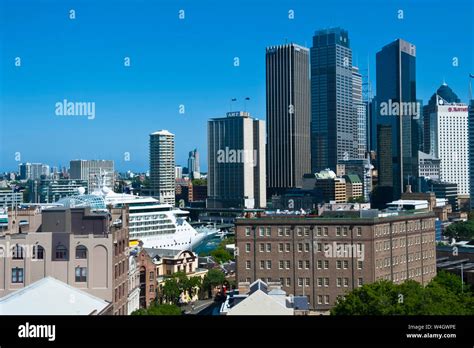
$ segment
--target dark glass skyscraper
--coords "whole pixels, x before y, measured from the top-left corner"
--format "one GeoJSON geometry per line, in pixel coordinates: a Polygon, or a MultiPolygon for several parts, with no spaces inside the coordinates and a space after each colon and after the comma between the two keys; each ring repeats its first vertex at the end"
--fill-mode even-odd
{"type": "MultiPolygon", "coordinates": [[[[391,191],[392,195],[385,195],[387,200],[398,199],[403,191],[405,186],[409,182],[413,184],[417,175],[418,144],[414,144],[414,133],[411,127],[415,127],[416,119],[420,117],[421,112],[416,97],[416,46],[401,39],[397,40],[385,46],[376,54],[376,100],[377,124],[391,127],[391,146],[378,147],[382,144],[388,144],[384,141],[377,141],[377,155],[378,161],[379,182],[388,185],[390,180],[393,185],[386,187],[379,187],[386,192],[391,191]],[[391,180],[383,175],[390,170],[392,171],[391,180]],[[390,163],[385,160],[391,158],[390,163]],[[390,168],[383,167],[390,166],[390,168]]],[[[377,129],[386,131],[386,127],[377,129]]],[[[383,135],[377,132],[377,138],[383,135]]]]}
{"type": "Polygon", "coordinates": [[[353,77],[352,52],[347,31],[340,28],[334,28],[326,30],[320,30],[315,33],[311,50],[311,108],[312,112],[311,125],[311,145],[312,171],[316,172],[326,168],[336,170],[337,161],[350,158],[357,158],[357,119],[356,110],[353,106],[353,77]]]}
{"type": "Polygon", "coordinates": [[[267,133],[267,186],[269,194],[279,193],[290,188],[301,188],[303,175],[310,172],[310,94],[309,67],[309,49],[292,43],[285,45],[268,47],[266,51],[266,99],[267,133]]]}

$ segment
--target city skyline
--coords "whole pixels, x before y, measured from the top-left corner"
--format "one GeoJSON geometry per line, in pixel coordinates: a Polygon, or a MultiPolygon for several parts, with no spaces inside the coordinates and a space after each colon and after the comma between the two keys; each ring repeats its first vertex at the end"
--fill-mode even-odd
{"type": "MultiPolygon", "coordinates": [[[[256,118],[265,119],[265,50],[269,46],[293,42],[310,48],[312,36],[318,29],[339,25],[350,33],[353,64],[365,70],[368,56],[371,69],[371,80],[375,88],[375,52],[400,37],[417,46],[417,97],[426,102],[443,80],[458,94],[462,102],[467,102],[467,76],[473,55],[466,43],[470,41],[468,11],[460,11],[453,17],[444,17],[444,5],[440,0],[427,6],[405,2],[391,2],[383,8],[375,8],[375,1],[344,6],[329,4],[312,4],[308,1],[283,1],[269,8],[264,0],[257,5],[245,0],[232,11],[225,5],[210,1],[204,6],[185,1],[178,4],[157,5],[145,2],[140,9],[122,2],[112,9],[103,4],[91,7],[89,2],[78,4],[66,2],[60,6],[40,6],[33,3],[26,10],[15,8],[10,1],[2,5],[10,15],[2,19],[6,44],[3,48],[2,80],[0,104],[2,114],[0,167],[3,171],[18,170],[18,163],[46,163],[53,166],[65,165],[75,158],[114,160],[117,170],[147,171],[147,135],[156,129],[167,129],[176,135],[176,164],[185,164],[189,150],[197,147],[203,155],[201,168],[207,172],[206,123],[208,119],[221,115],[230,108],[234,111],[246,109],[256,118]],[[55,111],[56,103],[64,101],[94,103],[94,117],[60,117],[55,111]],[[216,34],[206,20],[206,16],[226,30],[216,34]],[[242,17],[246,18],[247,28],[226,24],[242,17]],[[434,34],[440,43],[449,39],[449,47],[432,45],[434,34]],[[161,47],[172,47],[176,53],[160,55],[161,47]],[[272,30],[253,30],[261,27],[261,21],[271,23],[272,30]],[[111,18],[106,29],[100,23],[106,16],[111,18]],[[120,27],[120,23],[128,18],[133,26],[120,27]],[[75,10],[75,19],[70,19],[70,8],[75,10]],[[398,19],[398,10],[403,10],[403,19],[398,19]],[[21,66],[15,66],[17,56],[21,59],[21,66]],[[179,10],[184,10],[184,18],[180,19],[179,10]],[[458,60],[459,66],[453,66],[453,58],[458,60]],[[374,29],[383,24],[384,31],[374,29]],[[20,154],[20,160],[15,161],[16,152],[20,154]],[[23,20],[16,19],[20,10],[23,20]],[[124,66],[128,56],[130,66],[124,66]],[[167,29],[166,36],[159,36],[167,29]],[[294,11],[292,20],[289,11],[294,11]],[[366,22],[360,20],[363,14],[366,22]]],[[[468,1],[456,1],[458,8],[469,7],[468,1]]]]}

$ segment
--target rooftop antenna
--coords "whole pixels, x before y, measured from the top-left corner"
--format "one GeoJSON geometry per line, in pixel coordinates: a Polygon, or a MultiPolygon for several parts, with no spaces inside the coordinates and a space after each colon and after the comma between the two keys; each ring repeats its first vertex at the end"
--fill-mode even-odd
{"type": "Polygon", "coordinates": [[[474,74],[471,74],[470,72],[469,76],[470,80],[469,78],[469,99],[471,102],[472,98],[472,86],[471,82],[473,78],[474,80],[474,74]]]}
{"type": "Polygon", "coordinates": [[[244,100],[244,112],[246,112],[247,101],[251,99],[248,97],[247,96],[244,100]]]}
{"type": "Polygon", "coordinates": [[[232,102],[234,102],[238,100],[235,98],[231,98],[229,104],[229,112],[232,112],[232,102]]]}

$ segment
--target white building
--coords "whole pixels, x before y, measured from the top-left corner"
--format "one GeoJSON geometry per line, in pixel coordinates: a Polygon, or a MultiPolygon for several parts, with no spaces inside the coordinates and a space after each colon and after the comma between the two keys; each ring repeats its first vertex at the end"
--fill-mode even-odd
{"type": "Polygon", "coordinates": [[[174,134],[173,134],[166,130],[161,130],[150,134],[150,183],[151,195],[157,198],[160,202],[175,205],[175,164],[174,141],[174,134]]]}
{"type": "Polygon", "coordinates": [[[440,165],[441,161],[437,158],[432,155],[419,151],[418,152],[418,159],[419,177],[427,177],[433,180],[438,181],[440,177],[440,165]]]}
{"type": "Polygon", "coordinates": [[[440,180],[444,182],[455,183],[458,185],[458,195],[464,195],[469,194],[469,178],[468,155],[468,105],[461,103],[448,103],[442,98],[438,96],[438,104],[435,111],[430,114],[430,126],[433,132],[434,138],[432,142],[432,155],[441,160],[440,167],[440,180]]]}
{"type": "Polygon", "coordinates": [[[23,201],[23,193],[19,192],[14,192],[11,190],[0,190],[0,207],[14,207],[22,203],[23,201]]]}
{"type": "Polygon", "coordinates": [[[140,289],[140,271],[137,265],[136,261],[135,256],[129,256],[129,260],[128,283],[128,304],[127,302],[128,315],[131,315],[132,312],[139,309],[140,289]]]}

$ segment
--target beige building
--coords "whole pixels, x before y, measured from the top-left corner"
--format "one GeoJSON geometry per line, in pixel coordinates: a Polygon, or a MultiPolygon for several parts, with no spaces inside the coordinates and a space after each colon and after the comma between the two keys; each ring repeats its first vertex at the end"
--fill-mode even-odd
{"type": "Polygon", "coordinates": [[[267,282],[280,281],[285,292],[295,295],[307,295],[312,309],[325,312],[335,304],[336,297],[365,284],[385,278],[398,284],[410,278],[426,285],[436,274],[435,233],[435,214],[431,212],[418,212],[414,215],[404,212],[382,215],[377,210],[345,211],[327,212],[319,217],[283,216],[266,216],[251,218],[240,218],[236,220],[236,242],[239,252],[236,258],[237,266],[237,282],[252,282],[260,278],[267,282]]]}
{"type": "Polygon", "coordinates": [[[128,276],[128,260],[126,256],[126,247],[128,243],[128,231],[126,219],[118,219],[123,211],[118,209],[111,212],[112,220],[107,212],[91,212],[89,208],[58,208],[46,209],[41,212],[35,208],[24,210],[10,216],[9,223],[12,228],[2,233],[0,237],[0,254],[4,255],[0,260],[0,297],[4,296],[49,276],[89,293],[113,304],[113,314],[127,314],[128,276]]]}

